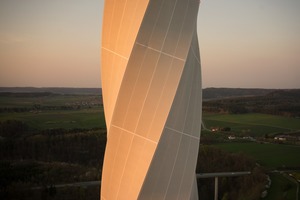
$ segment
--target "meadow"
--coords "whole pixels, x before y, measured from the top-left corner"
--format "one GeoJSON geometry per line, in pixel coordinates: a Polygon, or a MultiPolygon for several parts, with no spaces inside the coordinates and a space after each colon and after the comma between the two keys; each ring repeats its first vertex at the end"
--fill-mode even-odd
{"type": "Polygon", "coordinates": [[[98,107],[91,109],[69,110],[58,110],[42,111],[33,113],[29,112],[11,113],[0,113],[0,121],[11,120],[17,120],[25,122],[31,129],[36,129],[40,130],[57,128],[70,129],[80,128],[82,129],[101,128],[105,128],[106,126],[102,107],[98,107]]]}
{"type": "Polygon", "coordinates": [[[251,156],[260,164],[266,167],[271,169],[282,168],[287,168],[285,167],[294,168],[300,166],[300,161],[299,157],[300,153],[300,146],[285,145],[279,144],[269,144],[271,143],[264,144],[253,142],[233,142],[229,143],[224,143],[213,145],[230,152],[239,153],[241,152],[251,156]]]}
{"type": "Polygon", "coordinates": [[[261,137],[267,135],[265,134],[271,135],[281,133],[291,132],[300,130],[300,118],[292,118],[280,116],[271,115],[254,113],[244,114],[211,114],[203,113],[203,121],[207,128],[214,127],[230,127],[232,132],[242,135],[246,135],[256,137],[261,137]]]}
{"type": "Polygon", "coordinates": [[[15,93],[17,94],[0,95],[0,108],[3,112],[0,112],[0,121],[11,120],[17,120],[25,122],[30,128],[40,130],[57,128],[70,129],[79,128],[83,129],[100,128],[106,128],[101,96],[91,95],[66,95],[47,93],[31,93],[27,94],[23,93],[21,94],[15,93]]]}
{"type": "MultiPolygon", "coordinates": [[[[300,119],[272,115],[252,113],[250,114],[203,114],[203,120],[207,128],[212,127],[230,127],[231,129],[229,133],[223,132],[223,134],[228,135],[233,134],[243,136],[262,137],[269,136],[280,133],[286,133],[300,131],[300,119]]],[[[220,143],[214,145],[230,152],[242,152],[255,158],[257,162],[269,168],[288,167],[300,167],[300,159],[297,159],[300,154],[300,146],[258,142],[232,141],[230,142],[220,143]]],[[[205,133],[209,135],[214,133],[205,133]]]]}

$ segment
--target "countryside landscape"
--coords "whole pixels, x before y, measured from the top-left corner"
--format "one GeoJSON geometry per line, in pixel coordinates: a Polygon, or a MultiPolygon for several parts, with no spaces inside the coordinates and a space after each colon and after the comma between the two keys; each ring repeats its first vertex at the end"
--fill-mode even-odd
{"type": "MultiPolygon", "coordinates": [[[[106,138],[106,130],[101,91],[99,88],[0,88],[0,199],[99,199],[101,174],[106,138]]],[[[253,200],[257,199],[276,200],[292,200],[299,199],[300,161],[300,89],[287,90],[261,89],[207,88],[203,90],[203,115],[200,145],[197,168],[197,173],[202,173],[250,171],[251,175],[219,178],[219,198],[223,200],[230,199],[236,199],[253,200]]],[[[209,200],[214,198],[214,179],[210,178],[198,179],[198,189],[200,199],[209,200]]]]}

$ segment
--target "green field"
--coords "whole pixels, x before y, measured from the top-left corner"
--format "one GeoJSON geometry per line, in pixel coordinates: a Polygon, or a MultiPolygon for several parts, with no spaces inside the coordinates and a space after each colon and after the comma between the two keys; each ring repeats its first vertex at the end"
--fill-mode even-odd
{"type": "MultiPolygon", "coordinates": [[[[247,135],[257,137],[262,137],[266,134],[272,135],[272,134],[295,131],[300,130],[300,119],[278,116],[262,114],[242,114],[238,115],[220,114],[204,114],[203,116],[204,122],[207,128],[214,127],[230,127],[231,130],[229,134],[233,133],[237,135],[247,135]]],[[[269,168],[288,167],[300,167],[300,159],[297,159],[300,154],[300,146],[284,145],[278,144],[247,142],[249,143],[241,142],[232,142],[217,144],[215,145],[230,152],[242,152],[251,156],[257,160],[261,164],[269,168]]],[[[205,134],[211,134],[210,132],[205,134]]]]}
{"type": "Polygon", "coordinates": [[[211,114],[203,113],[203,120],[207,128],[216,127],[230,127],[232,132],[243,135],[247,135],[255,137],[259,136],[263,136],[266,134],[272,135],[273,134],[300,130],[300,119],[278,116],[262,114],[252,114],[254,113],[248,114],[211,114]]]}
{"type": "Polygon", "coordinates": [[[236,143],[228,143],[216,144],[215,146],[230,152],[242,152],[256,159],[258,163],[264,166],[269,168],[288,167],[300,167],[300,161],[299,157],[300,153],[300,146],[285,145],[279,144],[262,144],[253,142],[245,143],[236,143]]]}
{"type": "Polygon", "coordinates": [[[270,179],[271,177],[272,182],[271,187],[265,200],[279,200],[284,199],[291,200],[295,200],[296,198],[297,185],[291,181],[289,177],[286,176],[288,175],[282,175],[277,173],[275,174],[271,174],[270,179]]]}
{"type": "Polygon", "coordinates": [[[25,122],[30,128],[42,130],[42,129],[61,128],[68,129],[81,128],[85,129],[96,128],[105,128],[105,123],[101,96],[91,95],[65,95],[46,93],[32,93],[27,94],[9,94],[0,96],[0,109],[4,109],[0,114],[0,121],[11,120],[17,120],[25,122]],[[22,112],[11,110],[6,113],[5,109],[14,109],[16,108],[26,108],[22,112]]]}
{"type": "Polygon", "coordinates": [[[94,108],[92,109],[86,109],[66,111],[43,111],[36,113],[25,112],[19,113],[0,113],[0,121],[9,120],[19,120],[24,122],[34,129],[38,129],[63,128],[67,129],[80,128],[105,128],[105,123],[103,111],[103,108],[94,108]]]}

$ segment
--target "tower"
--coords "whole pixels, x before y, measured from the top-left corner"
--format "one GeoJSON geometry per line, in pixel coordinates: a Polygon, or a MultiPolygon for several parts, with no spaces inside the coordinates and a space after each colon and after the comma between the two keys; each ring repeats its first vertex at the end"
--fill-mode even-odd
{"type": "Polygon", "coordinates": [[[196,28],[199,0],[105,0],[102,42],[102,63],[101,67],[102,83],[102,90],[107,128],[107,142],[101,184],[101,200],[121,199],[198,199],[195,172],[200,138],[202,107],[202,94],[200,60],[196,28]]]}

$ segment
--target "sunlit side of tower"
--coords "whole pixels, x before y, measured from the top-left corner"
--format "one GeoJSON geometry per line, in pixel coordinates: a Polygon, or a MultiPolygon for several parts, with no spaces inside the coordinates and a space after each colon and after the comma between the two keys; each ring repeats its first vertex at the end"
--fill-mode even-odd
{"type": "Polygon", "coordinates": [[[106,121],[108,132],[101,186],[101,199],[105,200],[122,199],[197,199],[197,191],[195,179],[195,174],[201,127],[202,94],[200,60],[196,27],[199,0],[105,0],[102,41],[102,57],[101,61],[102,89],[106,121]]]}

